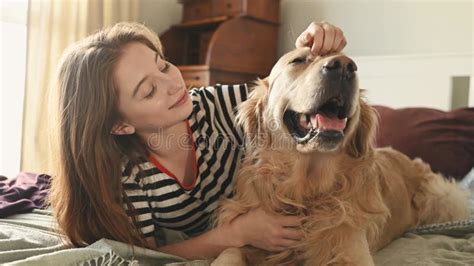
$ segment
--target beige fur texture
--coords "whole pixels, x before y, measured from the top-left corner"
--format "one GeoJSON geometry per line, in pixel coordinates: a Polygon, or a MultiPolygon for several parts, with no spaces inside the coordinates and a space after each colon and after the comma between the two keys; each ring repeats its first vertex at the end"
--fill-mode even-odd
{"type": "Polygon", "coordinates": [[[225,224],[254,208],[262,207],[268,212],[292,215],[302,215],[306,217],[302,227],[306,237],[299,245],[279,253],[272,253],[251,247],[227,250],[212,265],[374,265],[371,254],[402,235],[407,229],[420,225],[461,219],[468,216],[467,195],[455,183],[431,171],[429,166],[419,159],[413,160],[391,148],[376,149],[373,144],[377,121],[377,113],[366,103],[358,86],[355,63],[349,58],[341,54],[314,58],[306,47],[289,52],[278,61],[267,79],[258,81],[248,99],[239,109],[238,120],[245,130],[247,143],[245,159],[236,181],[234,198],[223,201],[218,213],[217,224],[225,224]],[[326,102],[335,100],[344,103],[339,115],[347,117],[347,123],[340,137],[322,137],[318,135],[303,143],[296,141],[285,122],[285,112],[291,110],[295,113],[317,113],[326,102]]]}

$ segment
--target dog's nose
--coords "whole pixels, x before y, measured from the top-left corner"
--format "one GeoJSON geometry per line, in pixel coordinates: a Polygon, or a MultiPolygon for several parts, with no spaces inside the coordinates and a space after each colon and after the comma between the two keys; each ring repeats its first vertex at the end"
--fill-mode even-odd
{"type": "Polygon", "coordinates": [[[322,70],[324,74],[338,74],[343,75],[347,78],[353,78],[354,76],[354,72],[357,71],[357,66],[353,60],[346,56],[342,55],[338,56],[329,58],[327,62],[323,63],[322,70]]]}

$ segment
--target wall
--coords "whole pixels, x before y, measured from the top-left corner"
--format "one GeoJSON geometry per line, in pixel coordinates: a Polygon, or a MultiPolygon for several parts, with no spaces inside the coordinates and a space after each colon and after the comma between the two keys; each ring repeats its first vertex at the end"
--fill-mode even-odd
{"type": "Polygon", "coordinates": [[[26,28],[27,12],[27,0],[8,2],[1,3],[2,7],[0,10],[0,38],[1,42],[0,55],[0,114],[0,174],[8,177],[12,177],[16,175],[20,168],[23,105],[25,82],[27,26],[26,28]]]}
{"type": "Polygon", "coordinates": [[[180,22],[182,15],[182,5],[176,0],[140,0],[140,18],[139,22],[141,22],[147,25],[160,35],[162,33],[172,25],[180,22]]]}
{"type": "Polygon", "coordinates": [[[459,53],[473,53],[473,1],[467,0],[462,1],[396,0],[333,0],[329,1],[313,0],[281,0],[281,19],[282,23],[280,32],[279,49],[280,54],[293,48],[293,44],[296,37],[311,21],[328,21],[342,28],[348,41],[345,51],[348,55],[356,56],[416,54],[459,53]]]}
{"type": "Polygon", "coordinates": [[[371,104],[385,105],[394,108],[413,107],[417,106],[428,107],[444,110],[449,110],[468,106],[469,78],[472,74],[472,63],[474,59],[472,55],[462,54],[437,54],[435,55],[424,55],[368,56],[352,57],[358,66],[359,87],[366,90],[367,99],[371,104]]]}
{"type": "Polygon", "coordinates": [[[327,21],[342,28],[348,41],[344,52],[351,57],[355,57],[359,67],[360,86],[368,90],[368,98],[372,103],[387,105],[393,107],[423,106],[447,110],[468,105],[466,99],[470,98],[469,106],[474,106],[474,91],[472,83],[467,77],[473,76],[474,29],[473,24],[474,2],[470,0],[459,1],[395,0],[281,0],[281,18],[282,22],[279,39],[279,55],[293,49],[295,37],[312,21],[327,21]],[[457,75],[462,78],[460,83],[457,75]]]}

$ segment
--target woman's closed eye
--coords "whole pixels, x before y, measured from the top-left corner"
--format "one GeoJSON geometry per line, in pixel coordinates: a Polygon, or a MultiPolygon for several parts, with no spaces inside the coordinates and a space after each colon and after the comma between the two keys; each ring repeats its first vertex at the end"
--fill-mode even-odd
{"type": "MultiPolygon", "coordinates": [[[[153,85],[147,94],[144,98],[147,99],[152,98],[156,91],[156,85],[153,85]]],[[[160,72],[165,73],[169,70],[170,64],[166,61],[163,60],[164,64],[164,65],[160,70],[160,72]]]]}
{"type": "Polygon", "coordinates": [[[153,85],[150,90],[144,98],[147,99],[151,98],[155,94],[156,88],[156,87],[157,86],[153,85]]]}

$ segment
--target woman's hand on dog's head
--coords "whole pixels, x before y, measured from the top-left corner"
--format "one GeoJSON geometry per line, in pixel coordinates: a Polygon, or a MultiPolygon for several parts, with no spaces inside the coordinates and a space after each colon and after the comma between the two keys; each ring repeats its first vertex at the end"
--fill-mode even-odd
{"type": "Polygon", "coordinates": [[[339,28],[326,22],[312,22],[300,35],[297,39],[295,43],[297,48],[310,47],[312,54],[317,55],[324,55],[332,53],[340,52],[346,45],[346,40],[344,36],[343,31],[339,28]]]}
{"type": "Polygon", "coordinates": [[[299,243],[303,239],[304,234],[300,227],[304,218],[301,217],[270,214],[266,212],[263,209],[259,208],[249,211],[249,212],[238,217],[232,222],[236,235],[241,236],[241,246],[249,245],[269,251],[278,252],[286,249],[299,243]]]}

